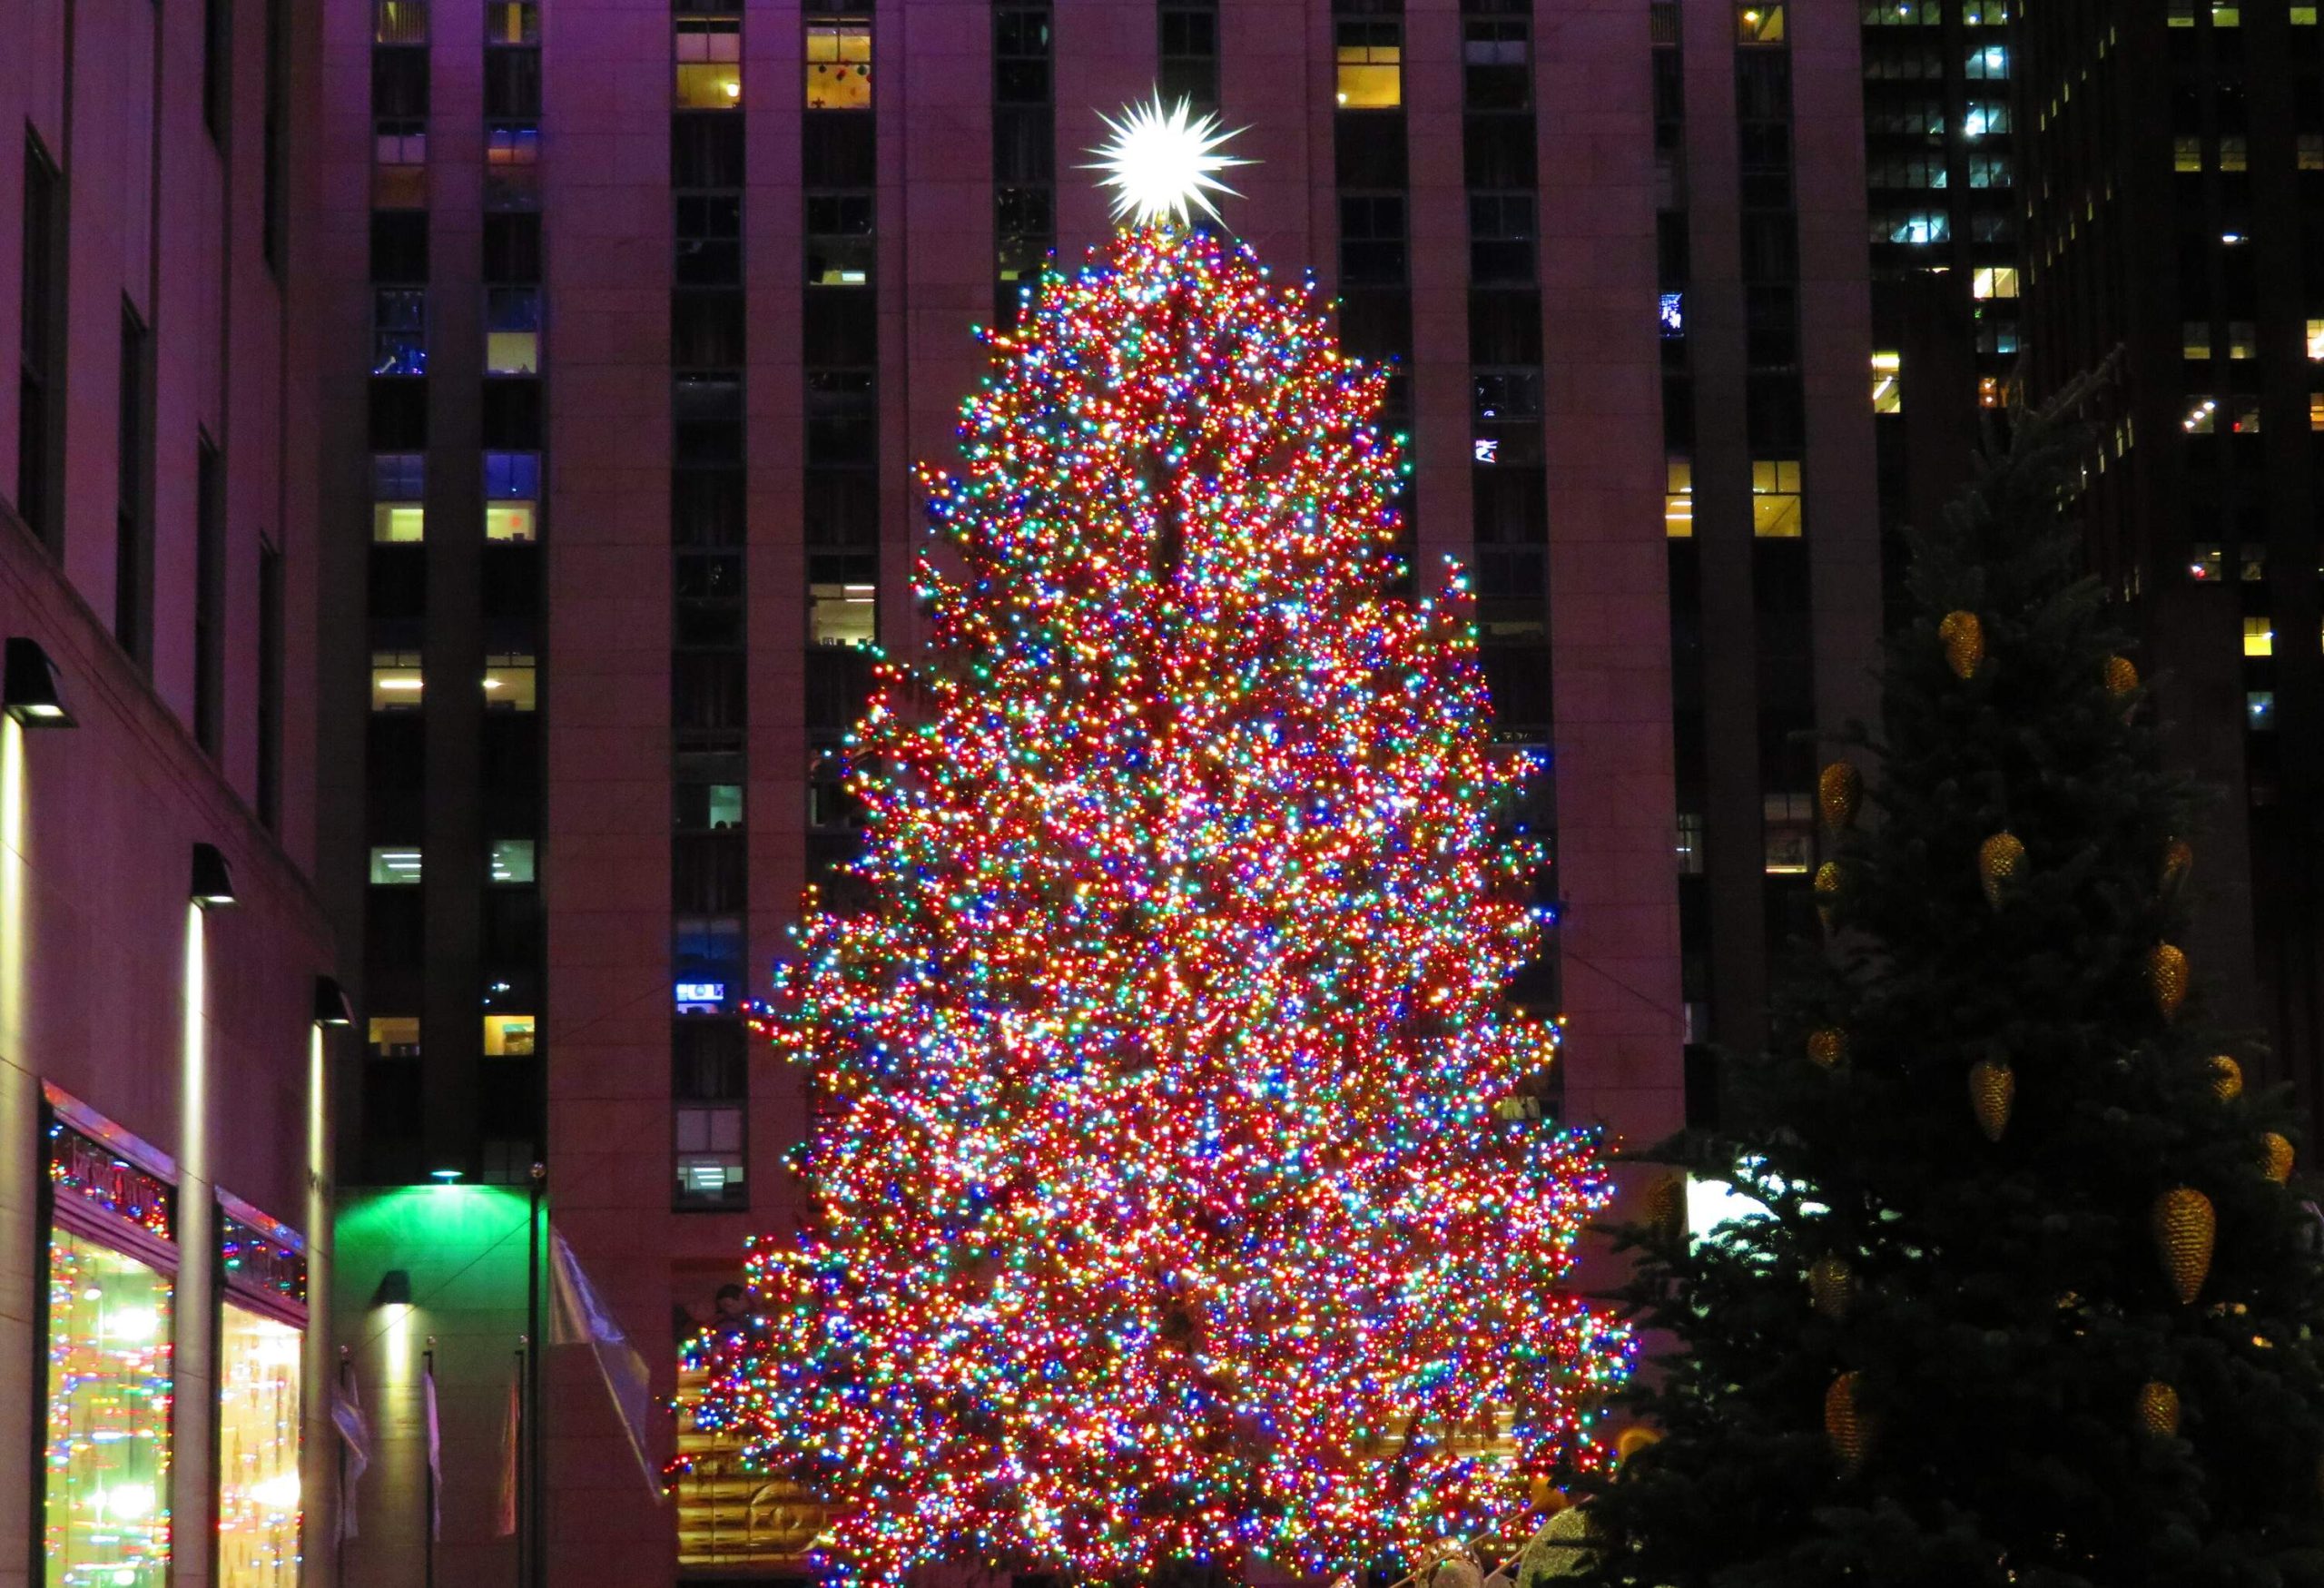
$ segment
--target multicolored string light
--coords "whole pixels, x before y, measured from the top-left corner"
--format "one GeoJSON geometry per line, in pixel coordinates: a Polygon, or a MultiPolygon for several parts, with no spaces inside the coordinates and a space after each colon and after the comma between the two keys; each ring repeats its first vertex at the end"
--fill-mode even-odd
{"type": "Polygon", "coordinates": [[[816,1118],[800,1164],[812,1199],[803,1232],[753,1245],[753,1327],[701,1341],[714,1381],[696,1423],[739,1436],[760,1466],[804,1475],[838,1504],[831,1561],[853,1579],[946,1558],[1136,1577],[1180,1560],[1315,1570],[1518,1521],[1530,1473],[1598,1461],[1587,1432],[1598,1396],[1628,1371],[1631,1341],[1558,1288],[1581,1223],[1608,1190],[1594,1138],[1499,1119],[1492,1105],[1552,1060],[1555,1024],[1506,1012],[1501,990],[1539,944],[1535,844],[1496,825],[1533,765],[1492,751],[1464,589],[1419,602],[1390,597],[1398,449],[1374,427],[1385,378],[1341,354],[1312,295],[1275,286],[1252,256],[1195,231],[1125,231],[1089,269],[1047,281],[1020,330],[993,334],[994,374],[965,407],[963,473],[927,476],[940,541],[919,574],[932,627],[927,665],[887,668],[852,749],[870,825],[862,914],[810,913],[763,1024],[781,1052],[812,1067],[816,1118]]]}

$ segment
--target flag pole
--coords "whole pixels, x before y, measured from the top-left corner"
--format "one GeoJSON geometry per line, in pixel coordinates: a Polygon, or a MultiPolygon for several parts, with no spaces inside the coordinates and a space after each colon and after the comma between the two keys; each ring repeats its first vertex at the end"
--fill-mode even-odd
{"type": "Polygon", "coordinates": [[[518,1478],[520,1499],[518,1524],[520,1564],[519,1588],[543,1588],[546,1548],[542,1532],[539,1424],[541,1343],[545,1337],[541,1310],[541,1219],[547,1176],[546,1164],[537,1161],[531,1167],[527,1239],[527,1351],[522,1389],[518,1478]]]}
{"type": "MultiPolygon", "coordinates": [[[[342,1429],[340,1437],[334,1439],[337,1473],[336,1506],[333,1520],[333,1548],[334,1557],[332,1579],[336,1588],[344,1588],[346,1578],[344,1564],[348,1504],[347,1442],[342,1429]]],[[[343,1343],[339,1348],[338,1380],[334,1394],[343,1396],[351,1366],[351,1348],[343,1343]]]]}
{"type": "Polygon", "coordinates": [[[431,1445],[427,1453],[424,1490],[423,1542],[423,1588],[434,1588],[437,1505],[438,1502],[435,1447],[433,1374],[435,1336],[430,1335],[423,1356],[423,1416],[429,1425],[422,1433],[431,1445]]]}

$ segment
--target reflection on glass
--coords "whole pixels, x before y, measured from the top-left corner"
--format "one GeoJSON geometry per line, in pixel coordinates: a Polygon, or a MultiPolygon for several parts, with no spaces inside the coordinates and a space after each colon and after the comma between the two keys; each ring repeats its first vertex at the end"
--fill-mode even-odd
{"type": "Polygon", "coordinates": [[[302,1334],[298,1328],[230,1303],[222,1307],[219,1344],[219,1588],[294,1588],[299,1580],[299,1544],[301,1504],[299,1468],[302,1334]]]}
{"type": "Polygon", "coordinates": [[[150,1266],[60,1228],[50,1236],[47,1401],[45,1432],[45,1583],[54,1588],[104,1584],[109,1588],[163,1588],[172,1549],[168,1492],[172,1371],[171,1283],[150,1266]]]}

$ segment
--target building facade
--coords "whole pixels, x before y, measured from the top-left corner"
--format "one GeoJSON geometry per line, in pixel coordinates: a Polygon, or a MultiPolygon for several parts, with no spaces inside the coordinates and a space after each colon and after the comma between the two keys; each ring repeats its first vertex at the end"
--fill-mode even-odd
{"type": "MultiPolygon", "coordinates": [[[[919,638],[909,572],[922,525],[911,464],[950,455],[958,406],[986,368],[973,328],[1009,321],[1050,254],[1069,266],[1109,232],[1106,199],[1078,165],[1111,112],[1161,87],[1242,128],[1225,223],[1278,272],[1312,271],[1353,351],[1395,361],[1390,416],[1413,447],[1408,536],[1423,582],[1451,556],[1472,566],[1500,736],[1548,750],[1560,930],[1512,996],[1565,1011],[1569,1046],[1548,1111],[1651,1141],[1686,1117],[1688,1041],[1750,1041],[1811,865],[1817,735],[1872,709],[1865,673],[1880,611],[1858,7],[1843,0],[327,0],[313,285],[324,578],[343,596],[323,634],[327,879],[368,1045],[340,1094],[347,1181],[341,1337],[387,1419],[347,1580],[403,1583],[431,1510],[416,1363],[433,1342],[442,1457],[438,1570],[579,1587],[782,1578],[815,1520],[791,1493],[721,1471],[658,1502],[585,1352],[539,1351],[536,1292],[549,1230],[566,1240],[666,1396],[682,1395],[674,1344],[738,1274],[744,1237],[788,1227],[805,1092],[742,1028],[811,881],[840,893],[860,834],[832,755],[866,694],[872,646],[908,656],[919,638]],[[540,1392],[513,1528],[498,1493],[508,1385],[540,1392]]],[[[717,1452],[657,1424],[647,1455],[717,1452]]]]}
{"type": "Polygon", "coordinates": [[[329,1325],[320,1293],[329,1262],[326,1022],[342,1019],[328,915],[314,890],[317,576],[312,462],[320,443],[293,298],[301,254],[293,125],[311,112],[310,34],[291,5],[105,5],[33,0],[12,8],[0,75],[0,304],[19,365],[0,402],[0,1583],[263,1585],[326,1581],[334,1511],[329,1325]]]}
{"type": "Polygon", "coordinates": [[[2191,956],[2223,1023],[2260,1035],[2274,1050],[2266,1072],[2296,1084],[2311,1121],[2324,1121],[2324,981],[2319,914],[2324,890],[2324,649],[2319,649],[2318,441],[2324,424],[2324,33],[2316,6],[2157,1],[2118,6],[2037,0],[2021,5],[2017,131],[2024,156],[2024,301],[2034,397],[2112,358],[2118,380],[2095,413],[2104,430],[2083,498],[2092,563],[2135,626],[2170,760],[2192,771],[2215,794],[2197,832],[2199,906],[2191,956]]]}

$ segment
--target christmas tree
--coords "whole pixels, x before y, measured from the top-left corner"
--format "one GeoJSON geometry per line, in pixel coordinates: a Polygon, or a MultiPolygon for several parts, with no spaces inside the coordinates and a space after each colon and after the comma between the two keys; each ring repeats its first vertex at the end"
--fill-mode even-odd
{"type": "Polygon", "coordinates": [[[1539,946],[1535,845],[1500,821],[1532,764],[1492,750],[1465,594],[1393,598],[1398,449],[1374,425],[1385,377],[1342,355],[1312,294],[1275,285],[1247,251],[1161,221],[1124,230],[1087,270],[1045,279],[1019,330],[992,334],[993,373],[965,408],[962,472],[925,477],[939,544],[918,573],[931,634],[924,661],[889,667],[852,742],[853,787],[869,814],[859,913],[810,910],[763,1022],[779,1051],[812,1068],[814,1121],[799,1163],[811,1204],[801,1232],[753,1243],[753,1327],[704,1344],[714,1384],[697,1422],[737,1435],[759,1467],[801,1476],[836,1504],[830,1563],[855,1578],[944,1559],[1121,1579],[1189,1569],[1339,1568],[1445,1535],[1520,1528],[1531,1473],[1592,1460],[1585,1426],[1630,1356],[1625,1335],[1557,1290],[1580,1225],[1607,1195],[1594,1138],[1498,1118],[1494,1105],[1553,1059],[1555,1023],[1504,1009],[1501,989],[1539,946]]]}
{"type": "Polygon", "coordinates": [[[1886,644],[1883,739],[1853,753],[1876,774],[1863,823],[1857,764],[1827,765],[1818,792],[1828,839],[1814,890],[1827,933],[1777,1004],[1771,1051],[1737,1063],[1728,1131],[1676,1152],[1760,1208],[1691,1246],[1678,1228],[1645,1229],[1635,1300],[1679,1348],[1637,1406],[1665,1430],[1590,1505],[1600,1583],[1675,1588],[1862,1584],[1888,1588],[2186,1588],[2324,1582],[2324,1366],[2309,1329],[2323,1297],[2291,1172],[2290,1124],[2207,1023],[2184,944],[2195,804],[2188,784],[2158,769],[2152,707],[2098,583],[2079,576],[2073,499],[2095,439],[2073,419],[2093,389],[2081,385],[2020,423],[1938,528],[1913,541],[1911,621],[1886,644]]]}

